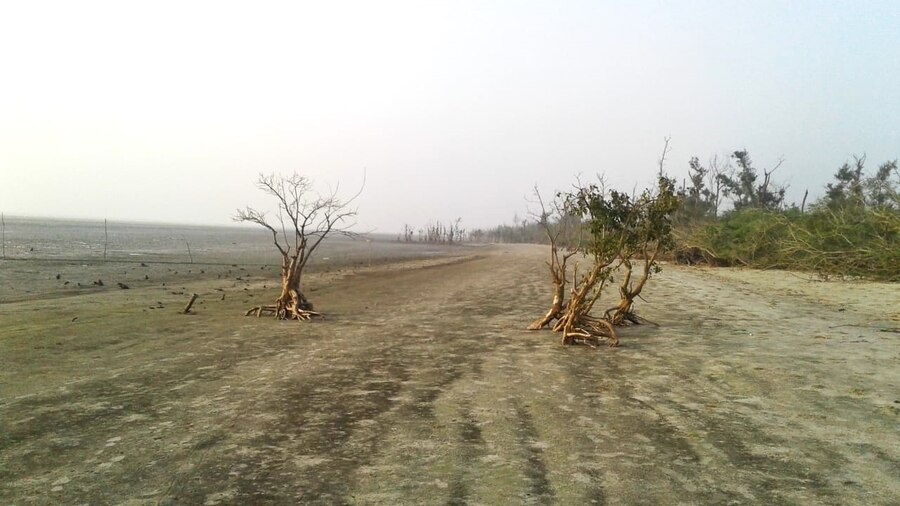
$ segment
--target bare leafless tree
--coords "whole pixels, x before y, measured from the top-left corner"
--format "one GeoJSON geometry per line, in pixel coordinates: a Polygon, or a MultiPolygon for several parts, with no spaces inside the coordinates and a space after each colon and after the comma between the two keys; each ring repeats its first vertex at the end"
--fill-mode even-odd
{"type": "Polygon", "coordinates": [[[414,232],[412,228],[409,224],[404,224],[404,229],[402,235],[402,242],[406,242],[408,243],[413,241],[414,232]]]}
{"type": "Polygon", "coordinates": [[[322,314],[313,311],[313,306],[302,291],[302,274],[313,253],[328,235],[357,236],[349,229],[354,225],[357,209],[351,205],[362,192],[363,184],[358,192],[346,201],[338,197],[339,186],[324,194],[315,191],[313,183],[308,177],[294,173],[288,176],[260,174],[257,183],[258,188],[278,202],[278,222],[273,225],[268,219],[266,213],[249,207],[238,211],[233,220],[240,222],[256,223],[270,232],[275,246],[282,256],[281,281],[281,292],[273,305],[256,306],[248,310],[246,315],[272,314],[278,319],[308,320],[322,314]]]}
{"type": "Polygon", "coordinates": [[[659,169],[658,173],[658,177],[664,177],[665,173],[664,167],[666,158],[671,150],[670,144],[671,138],[669,135],[664,138],[664,147],[661,155],[658,161],[658,165],[659,169]]]}
{"type": "Polygon", "coordinates": [[[709,191],[709,203],[712,210],[712,217],[717,216],[726,187],[725,181],[732,175],[733,169],[726,159],[724,163],[719,159],[718,155],[713,155],[709,158],[707,177],[707,187],[709,191]]]}
{"type": "Polygon", "coordinates": [[[777,185],[772,182],[771,175],[785,162],[784,157],[780,157],[773,169],[763,169],[763,182],[759,187],[757,194],[760,206],[764,208],[773,209],[780,209],[783,205],[784,197],[787,187],[784,185],[777,185]],[[774,188],[771,191],[770,186],[774,188]]]}

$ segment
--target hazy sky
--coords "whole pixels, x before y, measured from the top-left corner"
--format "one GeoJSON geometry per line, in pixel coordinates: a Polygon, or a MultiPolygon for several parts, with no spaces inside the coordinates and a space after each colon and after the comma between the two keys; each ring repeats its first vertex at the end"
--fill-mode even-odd
{"type": "Polygon", "coordinates": [[[775,175],[792,186],[788,197],[797,201],[808,186],[814,194],[853,153],[867,153],[872,166],[900,154],[900,2],[822,1],[594,2],[324,1],[310,2],[68,2],[10,1],[0,3],[0,210],[8,214],[227,224],[238,206],[268,204],[252,185],[258,172],[298,172],[349,191],[368,178],[359,205],[361,225],[384,232],[460,216],[469,228],[509,222],[535,183],[545,191],[567,187],[577,174],[605,173],[613,184],[626,188],[650,182],[665,135],[673,137],[668,172],[683,178],[689,158],[747,148],[759,168],[787,159],[775,175]]]}

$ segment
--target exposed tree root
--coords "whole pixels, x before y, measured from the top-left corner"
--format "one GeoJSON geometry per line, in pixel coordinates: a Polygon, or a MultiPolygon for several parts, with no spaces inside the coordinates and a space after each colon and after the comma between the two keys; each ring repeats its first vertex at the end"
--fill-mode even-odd
{"type": "Polygon", "coordinates": [[[554,276],[555,286],[554,301],[549,311],[541,318],[529,325],[528,330],[538,330],[551,325],[553,331],[562,333],[561,343],[565,345],[582,344],[596,347],[605,342],[609,347],[616,347],[619,342],[614,326],[604,319],[590,315],[590,311],[602,293],[609,267],[605,264],[593,266],[582,278],[577,278],[577,271],[575,276],[578,280],[569,300],[563,301],[562,294],[564,276],[554,276]]]}
{"type": "Polygon", "coordinates": [[[659,326],[659,324],[653,321],[638,315],[632,311],[623,312],[623,313],[614,312],[616,308],[612,308],[605,313],[605,319],[614,325],[618,326],[639,325],[644,325],[659,326]]]}
{"type": "MultiPolygon", "coordinates": [[[[589,315],[578,317],[572,325],[568,324],[570,318],[564,316],[565,307],[563,311],[547,315],[529,325],[528,330],[540,330],[548,326],[554,331],[563,334],[561,341],[563,345],[578,344],[584,344],[595,348],[604,342],[610,347],[617,347],[619,340],[614,324],[603,318],[598,318],[589,315]]],[[[635,315],[631,315],[641,323],[653,323],[635,315]]]]}
{"type": "Polygon", "coordinates": [[[544,316],[534,321],[527,328],[527,330],[540,330],[548,326],[553,322],[561,319],[567,308],[568,302],[558,302],[555,299],[552,306],[544,316]]]}
{"type": "Polygon", "coordinates": [[[287,261],[283,269],[282,292],[273,305],[256,306],[246,311],[245,316],[257,316],[270,315],[279,320],[290,320],[309,321],[316,317],[324,319],[324,315],[313,310],[313,306],[299,288],[299,272],[295,267],[297,263],[293,260],[287,261]],[[294,271],[293,275],[289,274],[294,271]]]}
{"type": "Polygon", "coordinates": [[[619,304],[606,310],[604,313],[604,318],[615,326],[626,326],[632,324],[643,324],[646,320],[638,316],[634,311],[634,307],[633,302],[623,298],[619,304]]]}
{"type": "Polygon", "coordinates": [[[650,324],[648,325],[658,326],[658,324],[641,316],[637,315],[634,311],[634,307],[633,303],[623,299],[620,305],[615,306],[606,310],[604,314],[605,319],[614,325],[619,326],[650,324]]]}
{"type": "Polygon", "coordinates": [[[550,324],[551,322],[559,317],[559,311],[555,311],[551,308],[546,315],[536,320],[530,324],[527,328],[527,330],[540,330],[550,324]]]}
{"type": "Polygon", "coordinates": [[[309,321],[316,317],[324,319],[324,315],[320,313],[310,310],[295,308],[290,309],[285,307],[279,307],[279,304],[274,305],[256,306],[246,311],[245,316],[254,316],[261,317],[264,315],[273,316],[277,319],[284,320],[290,320],[309,321]]]}
{"type": "Polygon", "coordinates": [[[598,346],[604,342],[610,347],[616,347],[619,343],[619,339],[614,326],[606,320],[588,315],[582,315],[576,319],[568,318],[558,320],[552,330],[563,333],[561,341],[563,345],[578,344],[585,344],[594,347],[598,346]]]}

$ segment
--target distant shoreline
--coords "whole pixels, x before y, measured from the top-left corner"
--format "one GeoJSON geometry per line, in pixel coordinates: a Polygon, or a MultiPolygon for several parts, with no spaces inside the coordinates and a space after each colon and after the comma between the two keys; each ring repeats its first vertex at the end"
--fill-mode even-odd
{"type": "MultiPolygon", "coordinates": [[[[265,235],[269,233],[260,227],[249,224],[201,224],[147,221],[131,220],[106,219],[108,225],[122,226],[138,228],[165,228],[194,230],[211,229],[243,233],[248,232],[252,233],[256,232],[265,235]]],[[[7,229],[10,224],[23,223],[31,225],[38,224],[50,224],[92,226],[98,226],[102,228],[105,218],[76,218],[32,216],[8,214],[4,213],[7,229]]],[[[377,232],[370,233],[360,233],[360,237],[366,237],[378,240],[393,240],[397,238],[397,233],[377,232]]]]}
{"type": "Polygon", "coordinates": [[[104,220],[111,224],[124,225],[143,227],[169,227],[192,228],[215,228],[235,230],[253,230],[253,226],[236,224],[231,225],[221,224],[202,224],[148,221],[121,219],[99,218],[74,218],[51,216],[41,216],[8,214],[3,213],[8,224],[10,220],[21,222],[35,223],[46,222],[52,222],[74,224],[103,224],[104,220]]]}

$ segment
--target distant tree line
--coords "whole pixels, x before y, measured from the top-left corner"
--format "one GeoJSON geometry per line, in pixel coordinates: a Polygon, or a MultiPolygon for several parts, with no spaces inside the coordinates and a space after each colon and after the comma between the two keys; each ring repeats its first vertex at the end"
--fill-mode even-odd
{"type": "Polygon", "coordinates": [[[420,242],[434,244],[458,244],[467,240],[469,236],[466,230],[461,226],[461,218],[457,218],[455,221],[451,221],[445,224],[439,221],[434,221],[429,223],[416,231],[408,224],[404,224],[404,228],[402,232],[398,237],[398,241],[410,243],[413,242],[420,242]]]}
{"type": "Polygon", "coordinates": [[[528,243],[547,244],[548,240],[544,229],[541,225],[540,216],[536,216],[531,219],[527,218],[521,218],[517,215],[514,215],[512,225],[505,224],[489,229],[478,229],[472,230],[469,234],[469,240],[474,242],[491,243],[528,243]]]}

